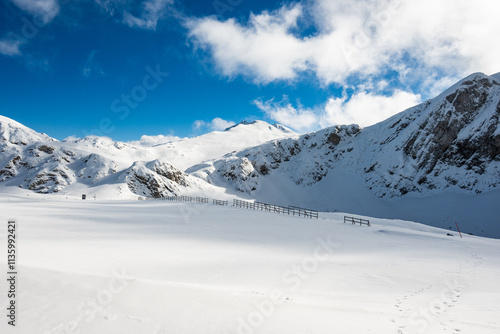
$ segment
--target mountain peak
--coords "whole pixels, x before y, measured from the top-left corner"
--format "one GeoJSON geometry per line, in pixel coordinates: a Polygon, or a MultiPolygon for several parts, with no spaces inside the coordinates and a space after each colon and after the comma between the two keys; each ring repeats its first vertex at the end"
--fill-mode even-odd
{"type": "Polygon", "coordinates": [[[249,128],[254,129],[258,131],[266,131],[270,130],[272,132],[276,132],[277,130],[287,135],[294,135],[297,133],[292,130],[280,124],[276,123],[272,125],[264,121],[260,120],[248,121],[244,120],[233,126],[227,128],[223,131],[233,131],[236,129],[248,130],[249,128]]]}
{"type": "Polygon", "coordinates": [[[256,123],[258,121],[248,121],[244,120],[240,122],[225,129],[224,131],[228,131],[241,125],[251,125],[256,123]]]}
{"type": "Polygon", "coordinates": [[[440,96],[449,94],[452,92],[457,91],[460,87],[469,86],[475,84],[479,84],[483,86],[488,86],[491,84],[497,84],[500,82],[499,73],[492,76],[487,75],[481,72],[477,72],[471,74],[464,78],[460,80],[442,93],[440,96]]]}
{"type": "Polygon", "coordinates": [[[0,115],[0,141],[4,143],[8,143],[16,145],[26,145],[42,141],[56,141],[56,140],[43,133],[39,133],[27,127],[22,124],[7,117],[0,115]]]}

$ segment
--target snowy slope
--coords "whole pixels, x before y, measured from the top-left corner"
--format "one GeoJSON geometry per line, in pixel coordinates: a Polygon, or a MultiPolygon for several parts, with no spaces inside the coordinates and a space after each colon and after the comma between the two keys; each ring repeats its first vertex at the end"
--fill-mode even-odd
{"type": "Polygon", "coordinates": [[[178,140],[154,146],[143,146],[135,143],[131,144],[120,142],[115,142],[105,137],[90,136],[82,139],[65,141],[64,145],[70,148],[79,149],[98,154],[108,159],[116,161],[121,169],[131,166],[136,161],[150,161],[161,158],[174,163],[177,168],[183,170],[207,160],[221,157],[225,154],[261,144],[271,140],[280,139],[294,135],[294,132],[280,125],[271,125],[262,121],[244,122],[223,131],[216,131],[200,136],[178,140]]]}
{"type": "Polygon", "coordinates": [[[361,130],[357,125],[331,127],[314,133],[271,142],[223,157],[187,171],[214,184],[234,189],[259,200],[308,206],[321,210],[336,210],[356,212],[371,215],[416,220],[443,227],[453,226],[455,221],[461,221],[476,233],[500,236],[500,211],[495,203],[500,186],[500,84],[495,78],[477,73],[464,79],[437,97],[394,116],[383,122],[361,130]],[[477,202],[487,199],[487,210],[477,202]],[[422,204],[421,212],[411,208],[422,204]],[[480,197],[474,195],[487,193],[480,197]]]}
{"type": "MultiPolygon", "coordinates": [[[[455,233],[409,222],[371,219],[372,227],[361,227],[342,223],[342,214],[322,214],[320,221],[206,205],[144,201],[115,202],[56,200],[54,195],[36,195],[31,199],[0,195],[3,217],[16,217],[19,223],[19,248],[18,323],[14,329],[0,321],[0,332],[21,334],[100,333],[112,334],[221,333],[353,334],[370,333],[460,333],[491,334],[499,332],[498,303],[500,296],[500,241],[466,235],[462,239],[455,233]]],[[[1,279],[0,290],[7,291],[7,281],[1,279]]],[[[0,266],[6,268],[6,258],[1,256],[0,266]]],[[[0,238],[5,241],[5,229],[1,229],[0,238]]]]}
{"type": "Polygon", "coordinates": [[[40,134],[13,120],[3,116],[0,116],[0,139],[4,144],[8,146],[21,145],[23,146],[37,142],[49,142],[56,140],[44,134],[40,134]]]}
{"type": "Polygon", "coordinates": [[[151,149],[151,156],[162,157],[170,161],[174,162],[177,167],[183,170],[207,160],[213,159],[216,157],[221,157],[225,154],[262,144],[271,140],[281,139],[295,135],[297,134],[289,129],[281,125],[271,125],[262,121],[255,121],[251,122],[242,122],[223,131],[216,131],[200,136],[181,140],[156,146],[151,149]]]}

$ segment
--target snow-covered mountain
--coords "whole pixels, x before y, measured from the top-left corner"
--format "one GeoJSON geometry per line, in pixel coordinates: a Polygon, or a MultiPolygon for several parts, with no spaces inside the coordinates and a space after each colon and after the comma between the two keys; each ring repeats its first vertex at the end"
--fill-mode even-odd
{"type": "Polygon", "coordinates": [[[497,77],[476,73],[462,80],[435,98],[400,113],[376,125],[362,129],[355,125],[330,127],[317,132],[274,141],[225,156],[187,171],[215,185],[231,188],[263,201],[270,201],[286,204],[304,205],[321,210],[337,210],[429,222],[447,227],[454,221],[482,219],[498,225],[500,210],[493,204],[485,210],[485,204],[500,200],[500,84],[497,77]]]}
{"type": "MultiPolygon", "coordinates": [[[[468,193],[480,193],[500,187],[500,82],[483,74],[473,74],[435,98],[403,112],[385,121],[362,130],[357,125],[337,126],[301,136],[274,141],[238,152],[214,161],[202,168],[206,179],[216,183],[221,179],[241,191],[250,193],[258,190],[258,183],[274,179],[277,174],[292,180],[295,184],[307,187],[319,182],[330,174],[340,171],[349,171],[359,174],[376,196],[383,198],[399,197],[409,193],[425,195],[439,193],[443,190],[468,193]]],[[[204,175],[198,171],[190,169],[200,176],[204,175]]]]}
{"type": "Polygon", "coordinates": [[[263,121],[256,121],[250,122],[244,121],[223,131],[216,131],[196,137],[183,139],[165,144],[155,146],[150,149],[148,157],[151,159],[160,156],[172,162],[175,162],[176,167],[185,170],[190,167],[203,161],[221,157],[225,154],[232,152],[259,145],[271,140],[281,139],[295,135],[297,134],[290,129],[278,124],[271,125],[263,121]]]}
{"type": "Polygon", "coordinates": [[[274,139],[287,137],[296,133],[280,125],[270,125],[263,121],[244,122],[222,131],[217,131],[201,136],[150,147],[113,141],[109,138],[92,136],[64,141],[58,141],[43,134],[38,133],[10,119],[0,116],[0,149],[2,153],[0,157],[0,186],[13,186],[41,193],[60,193],[74,195],[84,192],[92,194],[99,193],[107,197],[130,198],[131,194],[153,197],[176,195],[225,193],[224,189],[218,188],[198,178],[186,174],[182,170],[194,164],[198,164],[207,159],[214,159],[233,151],[239,150],[274,139]]]}
{"type": "Polygon", "coordinates": [[[97,193],[112,198],[130,198],[134,195],[157,197],[172,195],[201,195],[224,198],[235,196],[286,205],[291,204],[327,211],[341,211],[390,218],[400,218],[428,223],[440,227],[451,227],[456,220],[466,225],[474,233],[500,236],[500,232],[484,231],[484,226],[498,225],[500,207],[496,204],[500,196],[500,75],[488,76],[481,73],[475,73],[457,83],[435,98],[400,113],[378,124],[363,129],[356,125],[335,126],[301,136],[280,125],[270,125],[262,121],[244,122],[225,130],[154,146],[115,142],[108,138],[98,137],[60,141],[38,133],[4,117],[0,118],[0,187],[12,186],[42,193],[56,193],[72,195],[97,193]]]}

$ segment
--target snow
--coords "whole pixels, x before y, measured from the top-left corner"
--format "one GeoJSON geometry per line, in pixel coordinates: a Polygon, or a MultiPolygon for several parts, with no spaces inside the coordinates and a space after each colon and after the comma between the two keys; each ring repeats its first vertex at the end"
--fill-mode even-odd
{"type": "Polygon", "coordinates": [[[183,170],[207,160],[215,159],[213,157],[221,157],[225,154],[262,144],[271,140],[281,139],[295,135],[297,134],[286,127],[279,125],[271,125],[262,121],[256,121],[252,122],[243,122],[227,129],[224,131],[216,131],[197,137],[178,141],[163,145],[157,146],[154,154],[158,154],[173,162],[179,168],[183,170]]]}
{"type": "Polygon", "coordinates": [[[0,139],[6,140],[12,144],[20,144],[24,145],[36,142],[37,141],[54,141],[54,139],[44,134],[40,134],[13,120],[4,116],[0,116],[0,139]]]}
{"type": "MultiPolygon", "coordinates": [[[[193,205],[160,201],[82,201],[58,195],[32,194],[28,196],[0,195],[3,219],[16,218],[19,223],[19,272],[18,321],[16,329],[8,328],[5,319],[0,322],[0,333],[131,333],[401,333],[499,333],[500,327],[498,316],[498,301],[500,297],[500,240],[464,235],[461,240],[458,233],[406,221],[369,218],[373,227],[343,224],[343,213],[320,213],[320,220],[315,220],[201,204],[193,205]]],[[[6,281],[1,279],[0,291],[6,291],[6,281]]],[[[5,257],[0,256],[0,266],[6,268],[5,257]]],[[[5,241],[6,230],[1,229],[0,238],[5,241]]]]}
{"type": "Polygon", "coordinates": [[[494,78],[499,82],[500,82],[500,72],[498,73],[497,73],[493,75],[490,76],[494,78]]]}

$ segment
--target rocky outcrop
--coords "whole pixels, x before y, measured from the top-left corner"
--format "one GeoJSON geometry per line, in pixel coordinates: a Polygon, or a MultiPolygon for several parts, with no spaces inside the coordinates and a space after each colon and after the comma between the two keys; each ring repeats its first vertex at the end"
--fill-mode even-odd
{"type": "Polygon", "coordinates": [[[469,170],[476,167],[484,169],[485,164],[498,157],[499,150],[497,142],[499,136],[494,134],[498,127],[500,104],[490,105],[499,102],[492,98],[493,93],[500,84],[493,80],[489,80],[480,74],[462,83],[456,91],[446,97],[436,109],[432,111],[425,121],[419,125],[419,129],[408,141],[403,148],[406,155],[417,162],[419,168],[426,174],[430,174],[439,162],[461,167],[465,165],[469,170]],[[494,112],[489,114],[486,119],[480,119],[480,128],[470,129],[469,125],[477,119],[480,112],[493,107],[494,112]]]}
{"type": "MultiPolygon", "coordinates": [[[[217,168],[217,172],[221,178],[225,180],[230,184],[235,187],[236,190],[247,193],[251,193],[252,191],[256,190],[259,183],[259,172],[256,170],[254,164],[248,159],[244,157],[231,160],[217,168]]],[[[259,167],[261,173],[265,174],[269,172],[264,164],[259,167]]]]}
{"type": "Polygon", "coordinates": [[[134,193],[140,196],[159,198],[180,195],[182,188],[195,186],[195,182],[189,180],[190,176],[182,172],[166,161],[156,160],[149,162],[136,162],[131,167],[124,171],[125,181],[130,190],[134,193]]]}

